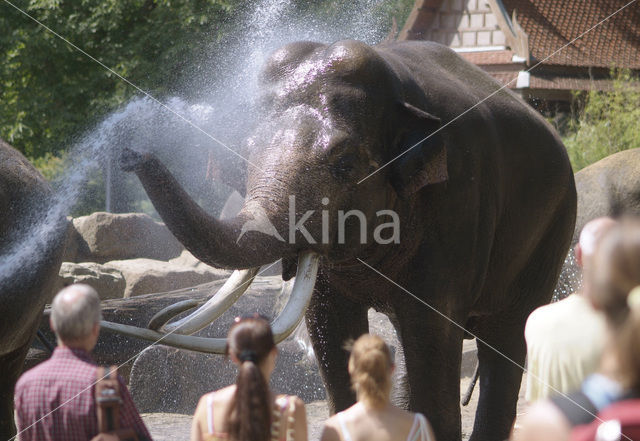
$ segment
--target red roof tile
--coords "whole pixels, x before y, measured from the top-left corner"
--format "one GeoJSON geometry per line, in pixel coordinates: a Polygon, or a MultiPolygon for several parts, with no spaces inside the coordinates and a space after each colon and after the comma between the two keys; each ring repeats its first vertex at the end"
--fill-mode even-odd
{"type": "Polygon", "coordinates": [[[510,16],[515,12],[518,21],[529,37],[529,47],[535,62],[545,59],[566,44],[571,43],[543,63],[553,65],[608,67],[614,66],[640,69],[640,0],[636,1],[611,18],[598,25],[602,21],[619,9],[628,4],[629,0],[502,0],[510,16]],[[571,41],[595,25],[595,28],[573,42],[571,41]]]}
{"type": "Polygon", "coordinates": [[[514,52],[510,50],[497,50],[493,51],[462,52],[457,53],[468,61],[477,65],[487,65],[510,64],[512,63],[514,52]]]}

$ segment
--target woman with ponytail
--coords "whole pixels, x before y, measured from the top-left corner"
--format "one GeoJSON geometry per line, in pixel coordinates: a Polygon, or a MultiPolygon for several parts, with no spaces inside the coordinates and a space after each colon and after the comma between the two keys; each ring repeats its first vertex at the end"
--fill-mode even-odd
{"type": "Polygon", "coordinates": [[[237,319],[230,329],[227,340],[227,354],[238,367],[238,376],[235,384],[220,390],[206,394],[199,401],[192,424],[191,441],[211,441],[216,440],[241,441],[307,441],[307,424],[304,404],[298,397],[285,395],[274,395],[267,384],[275,367],[277,351],[270,326],[266,320],[256,317],[237,319]]]}
{"type": "Polygon", "coordinates": [[[593,261],[593,269],[584,275],[591,287],[590,300],[594,308],[604,313],[608,330],[607,340],[599,371],[586,379],[580,390],[567,396],[556,395],[549,401],[539,403],[529,410],[515,438],[519,441],[552,441],[556,440],[587,441],[605,441],[640,440],[640,222],[627,220],[614,227],[604,235],[598,244],[593,261]]]}
{"type": "Polygon", "coordinates": [[[435,441],[435,437],[429,424],[422,414],[404,411],[392,405],[390,401],[391,377],[394,367],[388,347],[381,338],[373,335],[365,334],[354,343],[349,361],[348,368],[352,384],[357,396],[357,403],[348,409],[335,415],[326,421],[320,441],[435,441]]]}

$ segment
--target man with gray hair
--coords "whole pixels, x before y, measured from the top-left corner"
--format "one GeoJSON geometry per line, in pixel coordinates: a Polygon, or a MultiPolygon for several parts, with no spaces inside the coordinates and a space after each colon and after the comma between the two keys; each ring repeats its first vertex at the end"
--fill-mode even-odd
{"type": "Polygon", "coordinates": [[[558,392],[565,394],[579,389],[583,380],[598,369],[607,334],[604,316],[593,308],[590,301],[590,290],[592,289],[584,275],[592,270],[592,261],[599,239],[618,222],[608,217],[601,217],[588,222],[583,228],[574,251],[577,263],[582,269],[582,289],[560,301],[539,307],[531,313],[526,323],[525,334],[527,345],[527,367],[528,373],[525,397],[530,402],[549,397],[558,392]]]}
{"type": "MultiPolygon", "coordinates": [[[[50,321],[51,326],[57,337],[58,344],[51,358],[23,374],[16,385],[15,392],[16,418],[19,441],[73,441],[78,440],[110,441],[119,439],[116,435],[99,434],[96,406],[94,391],[97,378],[98,367],[90,355],[98,340],[101,316],[100,300],[95,290],[88,285],[74,284],[60,291],[53,300],[50,321]]],[[[119,392],[122,401],[120,405],[120,427],[133,429],[140,441],[152,439],[134,404],[122,377],[118,376],[119,392]]]]}

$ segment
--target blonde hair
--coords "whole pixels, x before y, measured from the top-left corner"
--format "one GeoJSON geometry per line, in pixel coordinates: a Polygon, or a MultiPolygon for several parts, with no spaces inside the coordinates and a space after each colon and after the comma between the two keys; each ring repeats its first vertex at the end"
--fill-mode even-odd
{"type": "Polygon", "coordinates": [[[393,364],[389,348],[379,336],[364,334],[353,343],[349,363],[349,369],[352,385],[358,396],[359,400],[369,407],[376,408],[382,408],[388,403],[391,389],[391,375],[393,364]]]}
{"type": "Polygon", "coordinates": [[[640,305],[629,298],[629,294],[640,285],[640,222],[627,220],[610,230],[603,238],[596,251],[593,271],[589,274],[593,288],[591,295],[596,306],[603,311],[614,334],[614,343],[617,354],[619,366],[619,372],[624,386],[640,392],[640,305]]]}

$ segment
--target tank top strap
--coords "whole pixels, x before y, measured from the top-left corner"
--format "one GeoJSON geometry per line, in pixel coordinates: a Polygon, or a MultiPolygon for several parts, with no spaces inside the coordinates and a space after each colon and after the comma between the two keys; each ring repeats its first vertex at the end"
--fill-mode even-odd
{"type": "Polygon", "coordinates": [[[342,411],[337,414],[337,417],[342,435],[342,438],[346,441],[352,441],[352,439],[346,425],[342,411]]]}
{"type": "Polygon", "coordinates": [[[271,431],[273,441],[290,441],[294,439],[294,432],[295,422],[294,418],[295,410],[295,397],[288,395],[280,395],[276,397],[275,404],[273,411],[273,417],[271,431]]]}
{"type": "Polygon", "coordinates": [[[208,430],[210,434],[215,434],[214,417],[213,412],[213,408],[214,394],[212,391],[207,397],[206,407],[207,413],[207,424],[208,430]]]}
{"type": "Polygon", "coordinates": [[[428,430],[426,417],[420,413],[414,413],[414,421],[411,429],[407,438],[407,441],[432,441],[428,430]]]}

